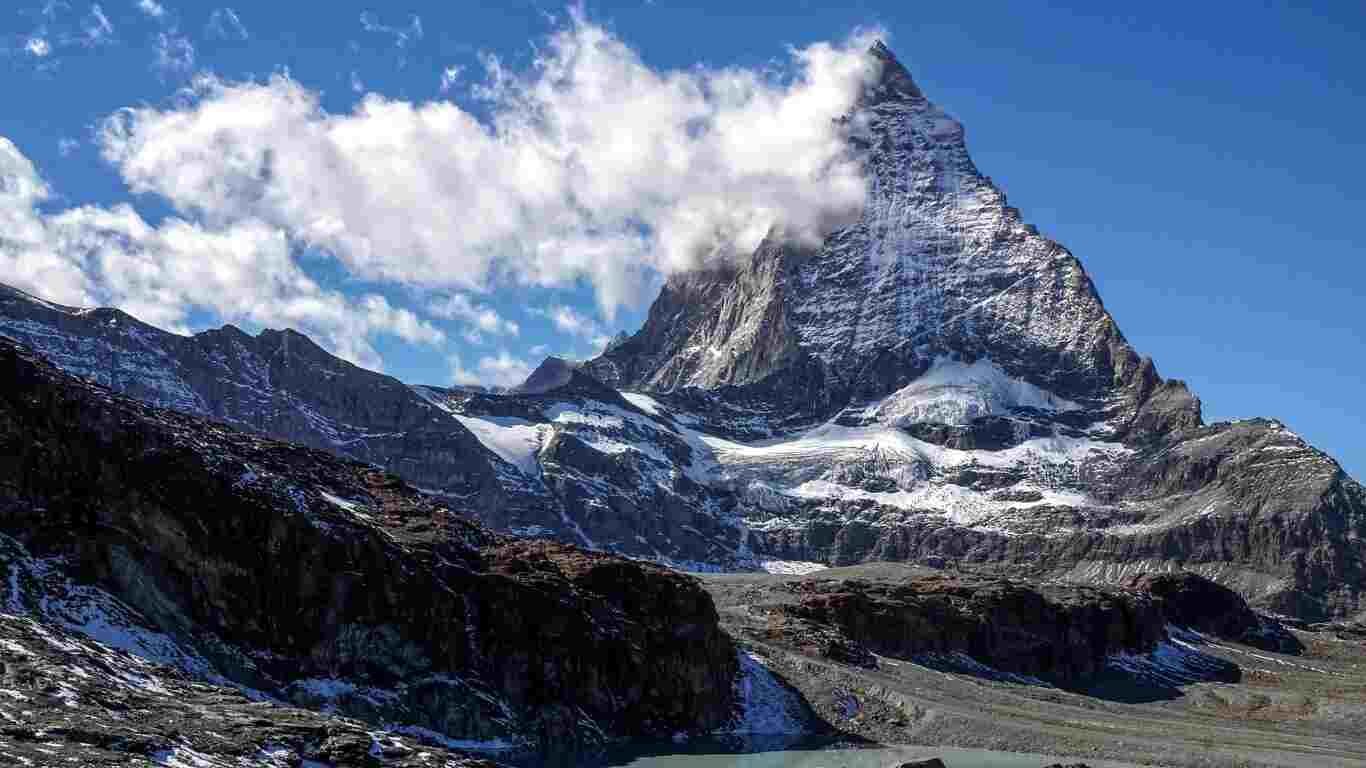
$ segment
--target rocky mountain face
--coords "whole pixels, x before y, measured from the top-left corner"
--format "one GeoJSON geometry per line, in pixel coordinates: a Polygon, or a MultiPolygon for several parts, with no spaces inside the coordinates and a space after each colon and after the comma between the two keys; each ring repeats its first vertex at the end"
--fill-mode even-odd
{"type": "Polygon", "coordinates": [[[0,339],[0,578],[5,608],[0,616],[0,717],[18,740],[72,741],[72,748],[144,754],[180,751],[232,756],[280,750],[279,766],[356,748],[373,764],[414,759],[421,740],[458,749],[545,748],[564,754],[605,741],[713,731],[730,722],[738,659],[706,591],[692,578],[660,567],[552,542],[508,539],[487,530],[373,465],[253,435],[217,422],[154,407],[61,372],[13,341],[0,339]],[[208,706],[230,737],[221,742],[181,727],[200,705],[208,706]],[[316,713],[339,713],[371,724],[327,720],[316,713]],[[65,702],[62,708],[32,706],[38,700],[65,702]]]}
{"type": "Polygon", "coordinates": [[[496,528],[698,569],[809,568],[882,560],[947,564],[1095,585],[1127,583],[1137,576],[1188,570],[1227,586],[1258,608],[1318,621],[1366,615],[1366,490],[1331,459],[1273,420],[1204,424],[1199,400],[1179,381],[1165,379],[1123,337],[1078,258],[1031,227],[970,159],[962,125],[928,100],[888,50],[877,46],[883,75],[862,97],[849,148],[866,166],[870,194],[861,219],[813,248],[770,237],[755,252],[669,278],[642,328],[581,366],[550,360],[524,386],[502,393],[409,385],[348,366],[289,331],[249,336],[229,327],[187,338],[159,332],[115,311],[56,307],[15,292],[0,294],[0,333],[30,344],[66,370],[145,400],[380,465],[496,528]]]}
{"type": "Polygon", "coordinates": [[[456,421],[426,402],[399,380],[354,366],[330,354],[299,332],[269,330],[253,337],[230,325],[184,337],[150,326],[116,309],[80,309],[53,304],[0,285],[0,334],[31,346],[67,372],[160,407],[207,417],[283,440],[300,443],[399,472],[415,486],[445,491],[484,509],[497,509],[504,501],[495,459],[456,421]]]}
{"type": "Polygon", "coordinates": [[[1124,339],[1077,258],[1027,224],[967,154],[962,126],[926,98],[889,51],[878,46],[884,74],[862,103],[868,129],[853,140],[868,169],[870,195],[861,222],[832,234],[818,250],[769,239],[751,256],[669,279],[641,330],[584,367],[611,386],[645,393],[705,434],[754,550],[773,558],[840,565],[873,559],[920,561],[927,558],[1020,569],[1087,582],[1116,582],[1138,573],[1190,568],[1233,588],[1266,609],[1313,618],[1359,614],[1366,577],[1366,491],[1334,462],[1273,420],[1204,425],[1198,400],[1180,381],[1164,380],[1124,339]]]}
{"type": "Polygon", "coordinates": [[[605,382],[624,389],[670,392],[685,388],[725,391],[725,398],[767,403],[775,426],[827,418],[850,403],[886,396],[922,377],[940,358],[983,359],[1093,412],[1111,416],[1122,432],[1168,431],[1199,423],[1199,404],[1178,382],[1165,382],[1130,347],[1107,312],[1080,262],[1061,246],[1040,235],[974,165],[966,149],[963,127],[924,96],[885,46],[872,50],[883,66],[882,80],[864,96],[860,109],[868,127],[854,141],[868,171],[869,196],[861,221],[830,236],[822,248],[813,251],[772,239],[762,244],[753,256],[670,278],[640,332],[589,363],[588,370],[605,382]],[[1162,389],[1163,403],[1148,403],[1162,389]]]}

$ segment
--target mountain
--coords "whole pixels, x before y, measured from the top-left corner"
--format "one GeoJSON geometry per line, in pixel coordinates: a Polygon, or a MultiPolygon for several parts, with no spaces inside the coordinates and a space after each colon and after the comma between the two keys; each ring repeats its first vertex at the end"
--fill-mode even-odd
{"type": "Polygon", "coordinates": [[[1200,401],[1182,382],[1166,379],[1125,340],[1078,258],[1028,225],[969,157],[962,125],[928,100],[890,51],[878,45],[881,78],[863,94],[849,147],[866,166],[870,194],[861,218],[814,247],[770,236],[753,252],[668,278],[641,329],[580,366],[550,359],[523,386],[504,393],[405,385],[338,361],[293,332],[266,331],[253,338],[230,327],[186,337],[162,333],[113,310],[65,309],[13,291],[0,295],[0,333],[30,344],[68,371],[137,397],[383,466],[498,530],[535,535],[696,569],[808,569],[883,560],[950,565],[1091,584],[1121,583],[1141,574],[1189,569],[1232,588],[1259,608],[1316,621],[1366,613],[1366,490],[1330,458],[1272,419],[1204,424],[1200,401]]]}
{"type": "Polygon", "coordinates": [[[843,564],[869,559],[914,560],[936,556],[1083,580],[1113,580],[1132,573],[1187,566],[1225,582],[1270,609],[1313,617],[1357,614],[1366,577],[1366,493],[1338,464],[1272,420],[1204,425],[1198,399],[1179,381],[1166,380],[1125,340],[1078,259],[1028,224],[968,156],[962,126],[925,97],[889,51],[880,45],[872,52],[884,63],[881,81],[864,96],[867,131],[854,140],[868,167],[870,195],[859,223],[834,233],[816,250],[770,238],[752,256],[669,278],[641,330],[587,364],[586,370],[609,385],[650,394],[663,406],[691,414],[700,429],[736,442],[712,441],[724,481],[741,495],[747,527],[763,533],[750,545],[775,557],[843,564]]]}
{"type": "Polygon", "coordinates": [[[778,240],[765,241],[754,255],[670,278],[640,331],[589,363],[587,369],[602,381],[624,389],[660,392],[694,389],[724,392],[726,400],[759,402],[774,430],[824,420],[844,406],[890,395],[924,376],[942,358],[983,361],[1108,421],[1115,435],[1161,433],[1199,424],[1199,402],[1178,382],[1166,382],[1131,348],[1106,310],[1080,262],[1061,246],[1041,236],[971,162],[960,124],[924,97],[892,53],[880,45],[872,51],[883,63],[882,79],[860,105],[868,126],[855,140],[869,173],[869,197],[859,223],[834,233],[818,251],[778,240]]]}
{"type": "Polygon", "coordinates": [[[365,370],[333,356],[295,330],[267,330],[253,337],[230,325],[189,336],[175,335],[144,323],[116,309],[82,309],[53,304],[6,286],[0,286],[0,333],[34,347],[67,372],[159,406],[208,418],[400,471],[414,485],[446,491],[486,510],[505,504],[493,457],[464,427],[392,377],[365,370]]]}
{"type": "Polygon", "coordinates": [[[732,721],[738,653],[720,627],[711,599],[695,579],[663,568],[552,542],[513,540],[490,532],[372,465],[265,438],[205,419],[150,406],[59,371],[24,347],[0,338],[0,653],[0,719],[7,740],[70,747],[83,764],[120,763],[138,754],[178,765],[298,765],[301,759],[346,765],[427,765],[416,752],[424,741],[462,752],[532,747],[564,754],[624,738],[665,738],[714,731],[732,721]]]}
{"type": "MultiPolygon", "coordinates": [[[[1219,683],[1218,696],[1249,696],[1254,712],[1317,709],[1297,753],[1354,755],[1355,627],[1323,625],[1299,633],[1254,612],[1234,593],[1193,574],[1147,576],[1105,589],[880,563],[807,575],[715,574],[703,581],[654,565],[551,541],[508,538],[489,531],[375,466],[140,402],[60,371],[23,345],[0,338],[0,757],[21,765],[165,765],[203,768],[325,766],[498,768],[470,753],[571,765],[600,760],[603,746],[657,751],[662,739],[744,748],[781,746],[806,737],[902,741],[969,728],[971,743],[1000,745],[1002,710],[1036,712],[1049,722],[1094,721],[1099,712],[1146,703],[1166,755],[1169,722],[1199,713],[1169,710],[1168,700],[1185,699],[1204,709],[1215,694],[1182,697],[1182,688],[1219,683]],[[1328,680],[1331,691],[1313,704],[1296,692],[1328,680]],[[969,696],[966,708],[943,698],[969,696]]],[[[1113,721],[1047,742],[1073,754],[1114,754],[1113,721]]],[[[601,394],[605,387],[573,370],[569,379],[601,394]]],[[[1208,731],[1196,728],[1199,760],[1207,762],[1208,731]]]]}

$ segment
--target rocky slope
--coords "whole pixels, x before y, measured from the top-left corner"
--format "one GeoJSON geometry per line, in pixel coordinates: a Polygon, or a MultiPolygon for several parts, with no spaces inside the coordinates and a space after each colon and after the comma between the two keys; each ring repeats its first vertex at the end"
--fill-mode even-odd
{"type": "Polygon", "coordinates": [[[864,95],[850,148],[866,165],[870,195],[861,220],[813,248],[769,238],[754,253],[669,278],[642,328],[579,368],[553,361],[508,394],[403,385],[339,362],[293,333],[268,331],[254,338],[229,327],[187,338],[157,332],[115,311],[62,308],[13,292],[0,294],[0,333],[29,343],[67,370],[148,400],[382,465],[496,527],[695,568],[811,567],[881,560],[946,562],[1089,584],[1122,584],[1141,574],[1189,570],[1228,586],[1259,608],[1318,621],[1366,616],[1366,490],[1331,459],[1272,419],[1204,425],[1199,400],[1179,381],[1167,380],[1125,340],[1078,258],[1028,225],[969,157],[962,125],[926,98],[890,52],[878,45],[882,78],[864,95]]]}
{"type": "MultiPolygon", "coordinates": [[[[215,422],[152,407],[60,372],[25,348],[0,338],[0,536],[6,650],[22,658],[62,648],[79,669],[96,667],[134,685],[194,710],[193,700],[164,692],[191,689],[211,698],[228,695],[198,683],[236,687],[254,697],[352,717],[469,747],[545,747],[563,752],[609,740],[711,731],[729,723],[738,661],[707,594],[692,578],[661,568],[555,543],[504,539],[371,465],[260,437],[215,422]],[[146,661],[130,666],[109,656],[120,648],[146,661]]],[[[127,703],[97,686],[72,688],[7,659],[0,715],[24,733],[52,730],[51,711],[23,704],[36,697],[65,697],[73,709],[57,717],[66,729],[91,718],[119,719],[127,703]]],[[[283,728],[295,751],[319,748],[337,727],[281,707],[261,706],[256,730],[234,729],[237,747],[269,750],[283,728]]],[[[129,721],[139,749],[206,749],[202,740],[174,741],[168,731],[129,721]]],[[[247,707],[235,698],[227,710],[247,707]]]]}
{"type": "Polygon", "coordinates": [[[925,98],[890,52],[879,44],[872,52],[883,64],[882,78],[859,105],[868,127],[855,141],[869,176],[869,198],[860,222],[834,234],[816,251],[770,239],[751,257],[670,278],[640,331],[588,365],[594,376],[621,388],[669,392],[688,387],[725,391],[726,398],[764,402],[775,425],[823,419],[851,402],[886,396],[922,377],[940,357],[990,360],[1006,371],[1098,413],[1113,414],[1124,432],[1167,431],[1198,422],[1199,404],[1176,382],[1165,382],[1130,347],[1103,306],[1081,263],[1061,246],[1040,235],[974,165],[967,152],[962,125],[925,98]],[[1162,412],[1139,412],[1159,389],[1167,396],[1162,412]]]}
{"type": "MultiPolygon", "coordinates": [[[[1169,664],[1162,672],[1171,679],[1238,681],[1239,667],[1201,656],[1196,648],[1172,636],[1190,637],[1196,621],[1213,638],[1242,639],[1250,627],[1190,615],[1189,594],[1198,590],[1216,591],[1221,588],[1193,574],[1181,574],[1182,592],[1167,588],[1171,582],[1144,582],[1133,589],[1103,589],[1060,583],[1035,584],[974,574],[929,572],[896,579],[831,579],[815,575],[755,587],[743,596],[752,620],[731,626],[738,635],[856,666],[878,668],[880,657],[915,661],[954,670],[1075,687],[1084,686],[1108,670],[1133,668],[1142,673],[1169,664]]],[[[1294,638],[1279,625],[1269,621],[1264,629],[1244,602],[1233,594],[1225,616],[1242,611],[1253,617],[1252,626],[1268,637],[1294,638]]]]}
{"type": "MultiPolygon", "coordinates": [[[[702,575],[726,627],[753,659],[793,686],[822,721],[843,734],[889,744],[939,745],[914,751],[919,756],[932,755],[945,746],[1053,755],[1117,765],[1223,766],[1356,766],[1366,757],[1359,724],[1366,711],[1366,648],[1360,637],[1325,625],[1308,632],[1261,620],[1257,639],[1288,638],[1293,654],[1264,643],[1245,645],[1248,604],[1217,585],[1189,573],[1164,574],[1127,587],[1100,587],[999,577],[989,573],[872,561],[807,575],[744,573],[702,575]]],[[[981,764],[984,755],[941,751],[948,763],[981,764]]],[[[884,752],[866,764],[897,764],[884,752]]]]}
{"type": "Polygon", "coordinates": [[[430,405],[397,379],[357,367],[331,355],[299,332],[267,330],[253,337],[230,325],[184,337],[150,326],[116,309],[64,307],[4,286],[0,286],[0,334],[32,347],[67,372],[152,404],[214,419],[269,436],[322,449],[400,472],[411,484],[477,500],[481,509],[497,509],[505,502],[496,460],[457,422],[430,405]]]}
{"type": "MultiPolygon", "coordinates": [[[[296,768],[301,765],[387,766],[391,768],[497,768],[494,762],[468,757],[412,733],[381,730],[351,719],[295,707],[265,703],[230,686],[200,681],[173,667],[150,663],[144,646],[119,647],[119,637],[129,646],[142,641],[155,648],[156,634],[132,628],[115,637],[106,631],[96,640],[86,630],[7,611],[0,615],[0,759],[8,765],[77,765],[86,768],[135,764],[227,768],[296,768]]],[[[8,563],[21,556],[11,539],[2,543],[8,563]]],[[[115,611],[122,607],[111,599],[101,607],[115,611]]]]}

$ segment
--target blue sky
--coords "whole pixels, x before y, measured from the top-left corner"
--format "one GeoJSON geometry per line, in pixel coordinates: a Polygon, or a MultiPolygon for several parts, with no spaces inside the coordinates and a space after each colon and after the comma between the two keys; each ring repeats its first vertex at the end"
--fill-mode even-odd
{"type": "MultiPolygon", "coordinates": [[[[1359,2],[1323,3],[1312,12],[1277,3],[1245,4],[1235,14],[1209,4],[1153,2],[1105,12],[1092,3],[721,3],[588,3],[587,22],[633,50],[639,64],[655,72],[729,67],[792,73],[788,46],[846,42],[857,27],[880,27],[927,94],[964,123],[975,160],[1040,229],[1080,257],[1129,340],[1167,376],[1185,379],[1203,399],[1208,419],[1274,415],[1340,459],[1357,477],[1366,473],[1366,409],[1360,398],[1366,376],[1365,249],[1366,123],[1366,11],[1359,2]]],[[[157,148],[206,137],[171,121],[199,105],[252,95],[238,86],[287,76],[269,95],[311,94],[314,116],[280,124],[318,130],[317,114],[346,118],[367,93],[414,107],[445,99],[483,120],[498,109],[472,89],[486,85],[487,53],[515,76],[548,51],[550,35],[568,24],[564,4],[427,2],[301,4],[122,0],[53,2],[19,0],[0,11],[0,128],[47,190],[25,199],[42,218],[83,206],[87,220],[134,205],[102,247],[138,244],[140,268],[187,242],[186,259],[255,247],[250,263],[291,269],[279,293],[307,282],[304,300],[282,293],[275,315],[232,310],[245,304],[204,300],[189,287],[140,282],[133,309],[174,294],[181,313],[153,319],[189,330],[230,319],[250,329],[278,317],[309,317],[325,340],[406,380],[439,383],[458,377],[514,377],[547,352],[586,356],[610,333],[638,328],[658,279],[647,269],[629,275],[594,273],[581,265],[554,263],[516,274],[474,260],[468,283],[448,274],[430,284],[356,252],[349,262],[271,238],[278,220],[250,208],[270,226],[241,226],[243,202],[233,198],[231,238],[218,230],[229,209],[213,206],[215,191],[181,177],[173,189],[160,178],[190,162],[155,154],[157,148]],[[117,136],[157,140],[110,157],[108,119],[126,109],[132,128],[117,136]],[[184,231],[165,228],[166,217],[188,221],[184,231]]],[[[68,295],[131,296],[133,288],[69,284],[68,295]]],[[[89,233],[88,223],[44,218],[44,232],[89,233]]],[[[409,195],[396,160],[394,200],[409,195]]]]}

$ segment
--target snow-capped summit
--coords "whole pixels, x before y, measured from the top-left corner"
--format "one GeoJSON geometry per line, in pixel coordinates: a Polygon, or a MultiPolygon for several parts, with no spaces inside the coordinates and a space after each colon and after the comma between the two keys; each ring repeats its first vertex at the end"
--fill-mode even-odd
{"type": "MultiPolygon", "coordinates": [[[[1006,373],[1060,397],[1114,414],[1117,428],[1128,430],[1160,379],[1122,336],[1079,261],[1062,246],[1039,234],[971,162],[961,124],[925,97],[890,51],[879,43],[872,51],[883,71],[859,107],[862,129],[850,139],[867,170],[868,198],[859,222],[831,234],[819,249],[769,239],[749,258],[670,278],[640,331],[587,365],[589,372],[622,388],[660,392],[728,387],[759,389],[781,415],[822,419],[855,401],[884,396],[910,384],[943,355],[971,361],[988,357],[1006,373]]],[[[1161,428],[1197,424],[1198,403],[1190,397],[1161,428]]]]}

